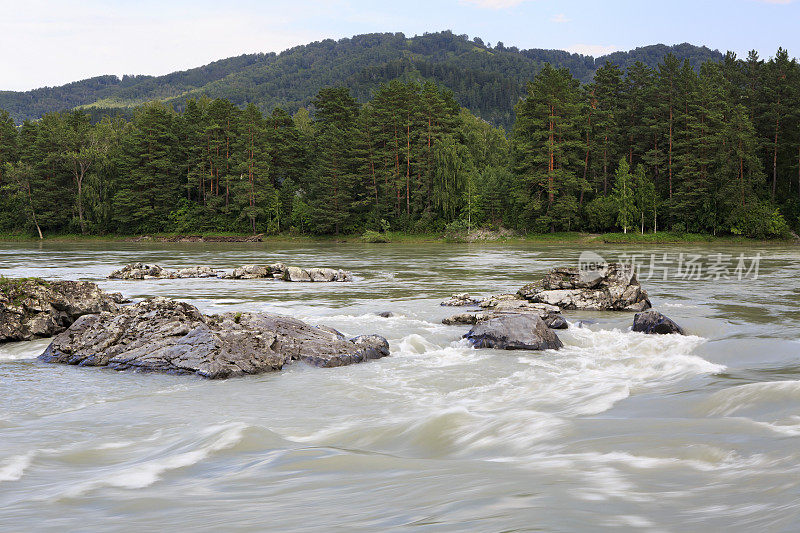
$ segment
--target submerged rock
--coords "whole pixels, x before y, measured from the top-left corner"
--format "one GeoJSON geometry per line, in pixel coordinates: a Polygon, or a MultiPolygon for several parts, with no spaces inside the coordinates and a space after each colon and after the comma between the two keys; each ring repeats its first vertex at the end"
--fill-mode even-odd
{"type": "Polygon", "coordinates": [[[238,267],[229,272],[214,269],[207,266],[196,266],[175,270],[166,269],[158,265],[150,265],[143,263],[133,263],[111,273],[108,279],[133,280],[195,278],[252,279],[276,279],[288,281],[323,282],[348,282],[353,280],[352,273],[342,270],[337,270],[329,268],[319,268],[305,269],[291,266],[287,267],[282,263],[276,263],[269,265],[261,265],[251,264],[238,267]]]}
{"type": "Polygon", "coordinates": [[[635,314],[633,324],[632,331],[636,332],[640,332],[648,334],[685,334],[683,329],[671,319],[657,311],[650,310],[635,314]]]}
{"type": "Polygon", "coordinates": [[[599,270],[593,271],[580,270],[576,267],[565,267],[552,269],[541,281],[524,286],[518,292],[519,296],[529,301],[554,305],[566,310],[612,310],[643,311],[651,307],[647,292],[642,288],[632,267],[616,263],[612,263],[599,270]]]}
{"type": "Polygon", "coordinates": [[[118,293],[110,294],[103,291],[94,283],[78,281],[47,281],[36,278],[14,279],[0,278],[0,342],[29,340],[39,337],[49,337],[64,331],[81,316],[104,311],[116,311],[119,303],[124,301],[122,295],[118,293]]]}
{"type": "Polygon", "coordinates": [[[234,313],[206,316],[195,307],[183,302],[157,297],[111,312],[84,316],[55,338],[40,358],[45,362],[181,374],[194,374],[213,379],[225,378],[280,370],[287,363],[294,360],[304,361],[315,366],[332,367],[356,363],[389,355],[388,341],[376,335],[361,336],[348,340],[336,330],[323,327],[314,327],[294,318],[270,314],[234,313]]]}
{"type": "Polygon", "coordinates": [[[533,350],[560,349],[563,345],[558,337],[537,314],[514,314],[495,318],[477,324],[464,336],[477,348],[491,348],[511,350],[533,350]]]}

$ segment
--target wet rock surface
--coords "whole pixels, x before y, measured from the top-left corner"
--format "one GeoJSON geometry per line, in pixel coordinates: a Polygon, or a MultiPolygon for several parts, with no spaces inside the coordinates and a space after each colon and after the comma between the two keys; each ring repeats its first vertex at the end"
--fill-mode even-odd
{"type": "Polygon", "coordinates": [[[673,320],[659,312],[653,309],[636,314],[634,317],[632,331],[636,332],[640,332],[648,334],[677,334],[684,335],[685,333],[682,327],[677,324],[673,320]]]}
{"type": "Polygon", "coordinates": [[[479,301],[478,305],[481,309],[480,311],[466,312],[453,315],[442,320],[443,324],[450,325],[463,324],[472,325],[504,316],[523,314],[530,314],[538,316],[550,327],[554,329],[564,329],[568,327],[566,320],[561,316],[560,309],[556,306],[540,303],[532,303],[510,294],[505,294],[489,297],[479,301]]]}
{"type": "Polygon", "coordinates": [[[475,348],[492,348],[510,350],[533,350],[560,349],[563,345],[557,335],[537,314],[515,314],[493,318],[476,324],[465,336],[475,348]]]}
{"type": "Polygon", "coordinates": [[[36,278],[16,279],[0,278],[0,342],[29,340],[41,337],[50,337],[66,330],[71,324],[84,315],[106,311],[117,311],[119,303],[124,301],[122,295],[118,293],[110,294],[103,291],[94,283],[79,281],[47,281],[36,278]]]}
{"type": "Polygon", "coordinates": [[[111,273],[108,279],[131,280],[164,279],[199,278],[248,279],[275,279],[294,282],[348,282],[353,280],[352,273],[341,269],[323,268],[314,268],[306,269],[277,263],[266,265],[251,264],[237,267],[230,271],[217,270],[207,266],[196,266],[174,270],[166,269],[156,264],[133,263],[111,273]]]}
{"type": "Polygon", "coordinates": [[[86,366],[108,367],[112,369],[199,375],[206,378],[219,379],[280,370],[287,363],[298,360],[320,367],[344,366],[390,355],[388,341],[376,335],[361,336],[348,340],[339,332],[330,328],[312,326],[294,318],[272,314],[230,313],[206,316],[193,306],[183,302],[157,297],[110,312],[83,316],[68,329],[55,337],[40,359],[47,362],[86,366]]]}
{"type": "Polygon", "coordinates": [[[641,311],[651,308],[647,293],[641,286],[632,267],[613,262],[598,270],[590,271],[580,270],[576,267],[553,268],[541,281],[524,286],[516,293],[522,298],[531,302],[555,305],[565,310],[596,310],[641,311]]]}

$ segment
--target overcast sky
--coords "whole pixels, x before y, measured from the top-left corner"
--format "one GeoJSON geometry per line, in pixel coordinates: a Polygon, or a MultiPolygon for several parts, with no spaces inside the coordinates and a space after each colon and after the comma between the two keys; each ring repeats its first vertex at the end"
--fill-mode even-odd
{"type": "Polygon", "coordinates": [[[62,0],[0,0],[0,89],[21,90],[62,84],[102,74],[161,74],[199,66],[218,59],[246,53],[276,51],[317,40],[371,32],[403,32],[408,35],[451,29],[456,33],[480,37],[493,44],[498,41],[522,48],[555,48],[596,55],[661,42],[668,44],[688,42],[743,54],[754,48],[764,57],[772,56],[779,45],[788,48],[791,56],[800,56],[800,0],[685,0],[652,2],[643,0],[396,0],[387,3],[370,0],[62,0]]]}

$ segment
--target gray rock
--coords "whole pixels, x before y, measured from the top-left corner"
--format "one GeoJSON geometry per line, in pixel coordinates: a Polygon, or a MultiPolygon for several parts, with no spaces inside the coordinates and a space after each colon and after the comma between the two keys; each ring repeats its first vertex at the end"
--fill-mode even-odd
{"type": "Polygon", "coordinates": [[[133,280],[154,279],[166,277],[175,277],[175,273],[164,269],[158,265],[151,265],[143,263],[133,263],[125,266],[118,270],[114,271],[109,275],[109,279],[133,280]]]}
{"type": "Polygon", "coordinates": [[[338,270],[337,271],[337,276],[335,280],[335,281],[340,282],[349,282],[353,281],[353,276],[351,272],[345,271],[340,269],[338,270]]]}
{"type": "Polygon", "coordinates": [[[653,309],[635,314],[633,324],[632,330],[636,332],[640,332],[648,334],[685,334],[683,329],[671,319],[653,309]]]}
{"type": "Polygon", "coordinates": [[[541,303],[532,303],[512,295],[499,295],[489,297],[479,302],[479,306],[485,311],[461,313],[442,319],[443,324],[450,325],[463,324],[472,325],[490,320],[494,318],[516,314],[530,314],[538,316],[544,320],[547,325],[553,329],[565,329],[569,326],[566,321],[561,315],[559,307],[541,303]]]}
{"type": "Polygon", "coordinates": [[[545,323],[539,316],[532,314],[514,314],[491,319],[477,324],[464,336],[477,348],[491,348],[513,350],[533,350],[560,349],[563,345],[557,335],[545,323]]]}
{"type": "Polygon", "coordinates": [[[389,348],[386,340],[378,336],[361,336],[349,341],[335,329],[311,326],[294,318],[270,314],[234,313],[206,316],[189,304],[159,297],[146,300],[116,311],[84,316],[55,338],[40,358],[45,362],[182,374],[194,374],[213,379],[225,378],[280,370],[289,361],[300,360],[316,366],[330,367],[356,363],[389,355],[389,348]]]}
{"type": "Polygon", "coordinates": [[[562,315],[558,314],[553,314],[543,318],[546,325],[551,329],[568,329],[569,325],[562,315]]]}
{"type": "Polygon", "coordinates": [[[460,313],[447,317],[442,320],[442,324],[449,325],[472,325],[476,324],[480,321],[488,320],[494,316],[490,313],[470,312],[465,313],[460,313]]]}
{"type": "Polygon", "coordinates": [[[609,264],[601,270],[593,271],[582,271],[576,267],[554,268],[541,281],[524,286],[517,292],[518,296],[532,302],[554,305],[567,310],[613,310],[642,311],[652,307],[646,292],[641,286],[633,269],[628,266],[617,263],[609,264]]]}
{"type": "Polygon", "coordinates": [[[49,337],[64,331],[81,316],[106,311],[116,311],[124,299],[120,293],[109,294],[103,291],[94,283],[78,281],[54,281],[50,282],[35,278],[17,279],[0,278],[0,342],[29,340],[39,337],[49,337]]]}
{"type": "Polygon", "coordinates": [[[286,270],[283,278],[285,281],[298,282],[308,282],[312,281],[312,280],[308,272],[298,267],[289,266],[286,270]]]}
{"type": "Polygon", "coordinates": [[[454,294],[448,299],[444,301],[439,305],[443,306],[467,306],[478,305],[479,301],[473,298],[467,293],[457,293],[459,294],[454,294]]]}
{"type": "Polygon", "coordinates": [[[234,279],[255,279],[271,277],[271,270],[266,266],[250,264],[252,265],[244,265],[233,270],[231,277],[234,279]]]}
{"type": "Polygon", "coordinates": [[[387,311],[383,311],[385,312],[380,312],[376,315],[382,318],[390,318],[395,316],[393,312],[387,311]]]}

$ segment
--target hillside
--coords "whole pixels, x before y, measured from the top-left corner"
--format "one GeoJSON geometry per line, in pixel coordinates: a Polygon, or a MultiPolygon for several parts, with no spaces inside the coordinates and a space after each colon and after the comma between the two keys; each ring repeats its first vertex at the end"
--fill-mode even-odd
{"type": "Polygon", "coordinates": [[[47,112],[82,106],[97,116],[110,111],[124,113],[144,102],[157,99],[171,103],[180,109],[187,98],[204,95],[228,99],[238,106],[253,102],[266,112],[278,106],[291,112],[308,105],[321,88],[332,85],[346,85],[360,101],[366,101],[380,84],[393,79],[429,79],[453,91],[458,102],[486,120],[507,127],[513,122],[513,106],[525,92],[525,83],[537,73],[545,62],[569,69],[575,77],[584,82],[591,81],[596,70],[608,60],[625,68],[638,60],[654,68],[668,51],[696,65],[704,61],[722,59],[721,52],[687,44],[673,46],[655,45],[596,58],[557,50],[522,50],[499,43],[490,48],[477,38],[470,40],[465,36],[446,31],[407,38],[403,33],[366,34],[335,41],[330,39],[292,48],[280,53],[252,54],[220,60],[205,66],[162,76],[101,76],[60,86],[23,92],[0,91],[0,108],[7,110],[17,123],[38,117],[47,112]]]}

